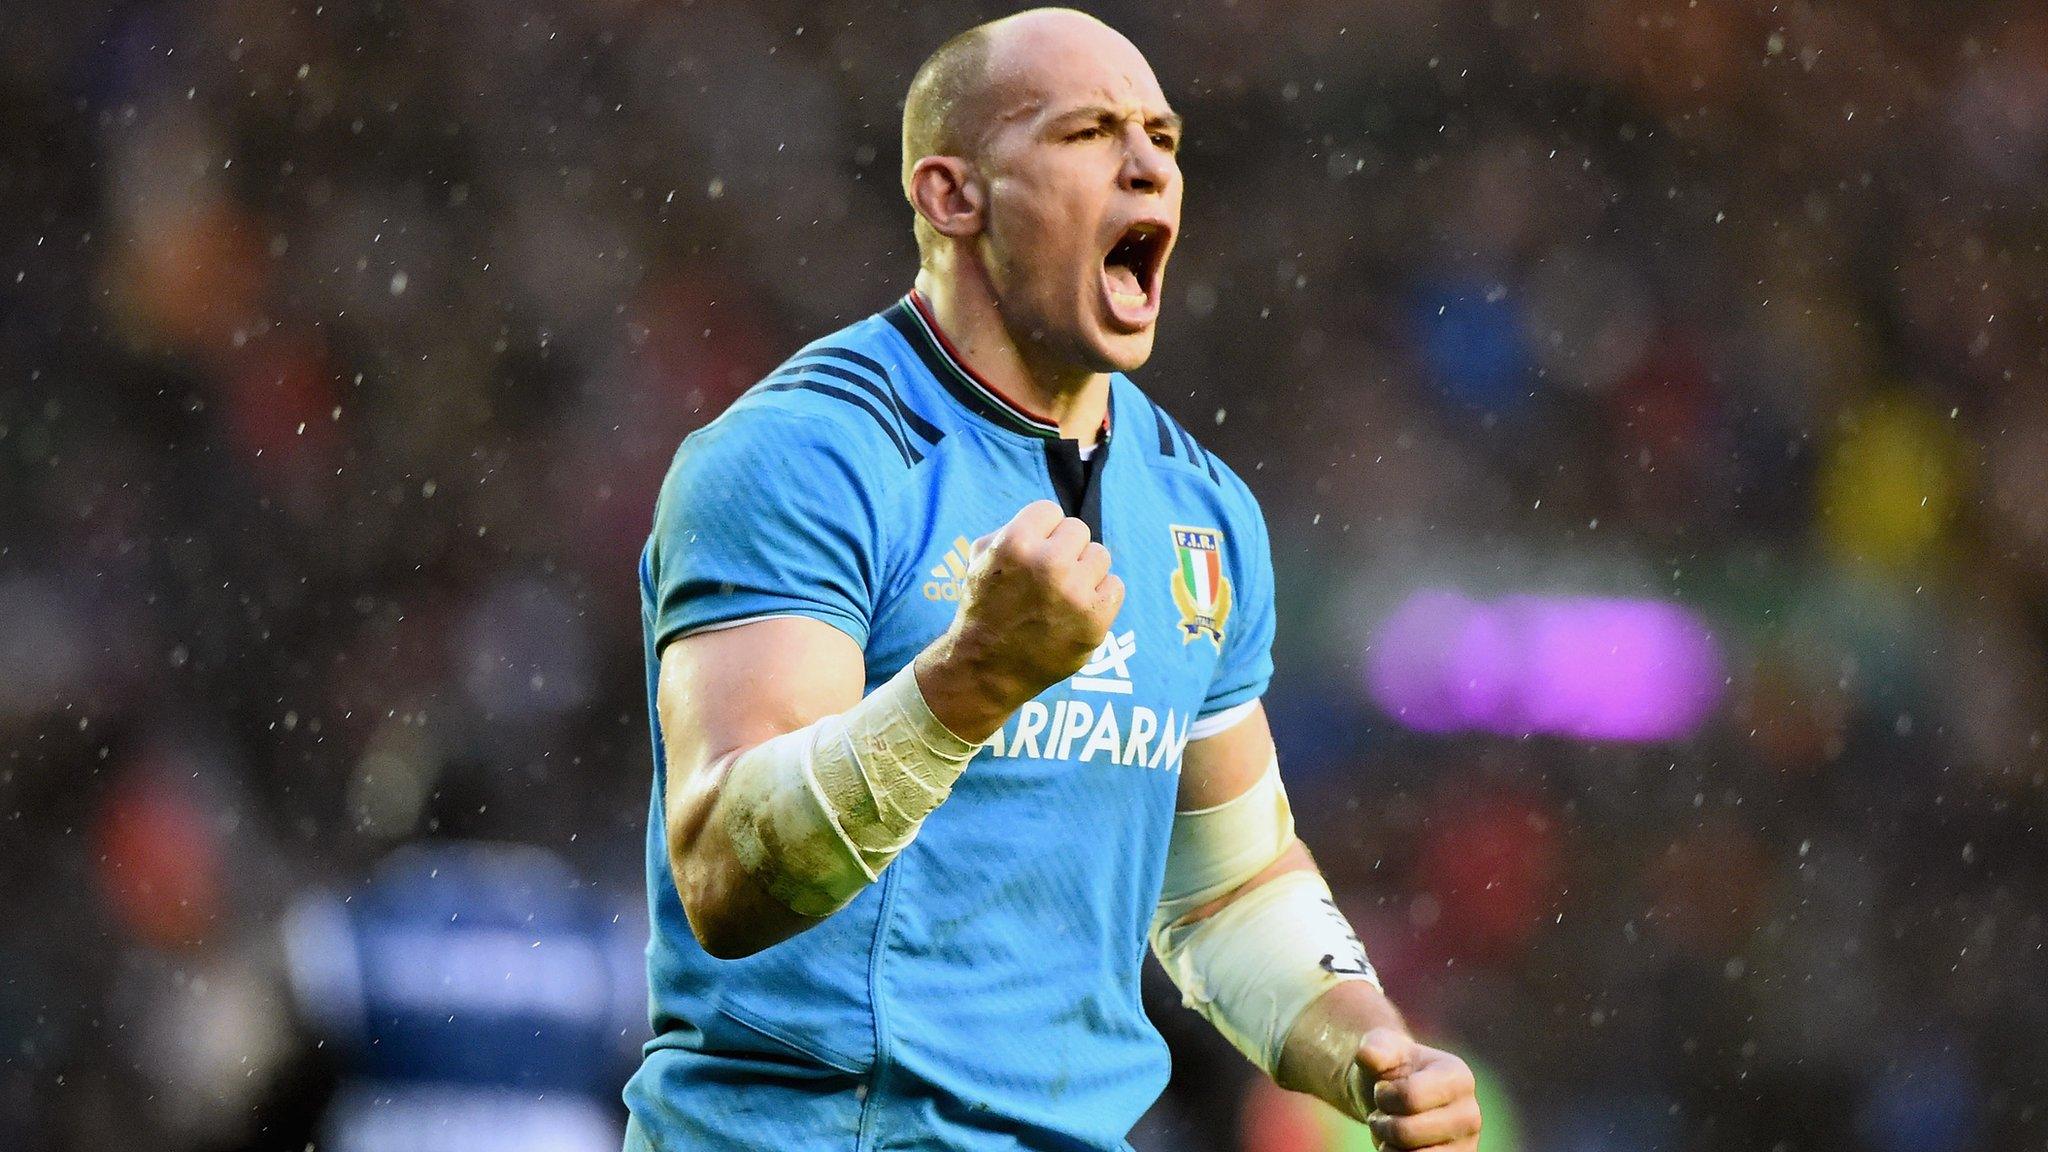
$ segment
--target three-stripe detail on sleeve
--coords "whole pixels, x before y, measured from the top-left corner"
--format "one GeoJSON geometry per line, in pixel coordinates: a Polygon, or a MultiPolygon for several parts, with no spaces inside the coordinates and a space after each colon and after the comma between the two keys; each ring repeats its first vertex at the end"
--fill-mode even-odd
{"type": "Polygon", "coordinates": [[[897,393],[883,364],[854,350],[832,347],[807,349],[760,384],[760,391],[802,390],[832,398],[861,409],[880,426],[907,466],[915,466],[943,436],[943,432],[909,407],[897,393]]]}
{"type": "Polygon", "coordinates": [[[1183,459],[1190,465],[1205,469],[1211,480],[1220,483],[1220,479],[1212,459],[1195,441],[1193,437],[1155,401],[1151,403],[1155,418],[1159,452],[1163,457],[1183,459]]]}

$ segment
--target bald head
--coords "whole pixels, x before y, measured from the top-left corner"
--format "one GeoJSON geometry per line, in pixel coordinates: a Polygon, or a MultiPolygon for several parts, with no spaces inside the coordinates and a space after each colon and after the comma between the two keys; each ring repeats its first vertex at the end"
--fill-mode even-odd
{"type": "Polygon", "coordinates": [[[991,24],[983,24],[958,34],[935,50],[921,65],[913,79],[905,100],[902,125],[902,178],[906,188],[916,161],[929,155],[964,155],[970,150],[962,146],[968,133],[964,126],[980,118],[973,113],[984,111],[978,98],[985,88],[991,24]]]}
{"type": "MultiPolygon", "coordinates": [[[[944,43],[924,61],[912,79],[903,107],[901,179],[907,195],[916,165],[927,156],[952,156],[976,160],[987,131],[1002,120],[1027,111],[1045,95],[1037,83],[1039,65],[1064,53],[1079,52],[1119,56],[1150,73],[1137,49],[1119,33],[1091,15],[1067,8],[1038,8],[972,27],[944,43]]],[[[937,236],[920,220],[916,229],[921,252],[927,252],[937,236]]]]}
{"type": "Polygon", "coordinates": [[[906,182],[917,159],[932,155],[971,155],[973,143],[995,110],[991,106],[999,80],[1014,77],[1019,51],[1028,55],[1033,48],[1063,47],[1076,36],[1098,40],[1106,35],[1129,48],[1127,40],[1091,15],[1066,8],[1039,8],[982,24],[954,36],[931,54],[915,73],[906,98],[902,125],[903,177],[906,182]]]}

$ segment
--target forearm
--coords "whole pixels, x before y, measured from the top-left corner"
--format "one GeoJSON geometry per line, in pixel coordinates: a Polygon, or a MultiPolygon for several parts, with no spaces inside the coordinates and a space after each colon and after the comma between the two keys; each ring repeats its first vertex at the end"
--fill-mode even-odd
{"type": "Polygon", "coordinates": [[[1270,738],[1262,724],[1248,732],[1226,731],[1202,747],[1193,784],[1184,776],[1181,796],[1196,798],[1176,814],[1164,886],[1152,933],[1153,947],[1186,1001],[1281,1087],[1309,1093],[1371,1126],[1378,1147],[1475,1152],[1480,1119],[1471,1070],[1457,1057],[1416,1043],[1381,987],[1365,951],[1298,838],[1272,759],[1270,738]],[[1216,787],[1218,781],[1244,778],[1247,763],[1267,760],[1267,772],[1248,787],[1216,787]]]}
{"type": "Polygon", "coordinates": [[[820,918],[798,914],[774,897],[756,876],[744,866],[726,829],[730,814],[719,809],[723,791],[714,789],[696,807],[702,818],[694,821],[670,820],[668,848],[671,868],[691,931],[708,953],[723,960],[748,956],[792,936],[820,922],[820,918]]]}
{"type": "Polygon", "coordinates": [[[1043,689],[1011,669],[974,631],[948,630],[913,658],[918,686],[932,714],[949,730],[965,740],[979,743],[989,740],[1014,713],[1043,689]]]}
{"type": "MultiPolygon", "coordinates": [[[[742,957],[814,925],[857,895],[913,838],[927,815],[941,803],[981,740],[963,739],[923,699],[922,682],[944,683],[955,669],[937,659],[927,668],[907,669],[846,711],[725,756],[690,775],[695,788],[671,813],[670,855],[692,928],[713,955],[742,957]]],[[[956,691],[945,699],[957,721],[979,732],[972,718],[990,709],[985,699],[956,691]]]]}
{"type": "MultiPolygon", "coordinates": [[[[1353,983],[1376,990],[1376,976],[1308,853],[1297,838],[1278,774],[1269,759],[1267,772],[1237,797],[1221,805],[1181,812],[1176,815],[1165,884],[1151,934],[1153,947],[1189,1005],[1199,1011],[1256,1066],[1273,1075],[1300,1075],[1315,1062],[1294,1042],[1297,1027],[1315,1007],[1353,983]]],[[[1330,1040],[1330,1028],[1313,1027],[1303,1036],[1330,1040]]]]}
{"type": "Polygon", "coordinates": [[[1406,1025],[1397,1009],[1377,984],[1360,980],[1340,983],[1309,1004],[1290,1029],[1279,1064],[1273,1071],[1273,1080],[1282,1087],[1311,1094],[1358,1118],[1364,1118],[1359,1105],[1370,1101],[1363,1093],[1355,1058],[1362,1038],[1372,1029],[1387,1028],[1406,1034],[1406,1025]]]}

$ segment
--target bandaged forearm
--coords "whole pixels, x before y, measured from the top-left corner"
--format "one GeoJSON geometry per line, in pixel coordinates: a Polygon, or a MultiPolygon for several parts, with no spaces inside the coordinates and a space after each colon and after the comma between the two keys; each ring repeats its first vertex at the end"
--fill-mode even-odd
{"type": "Polygon", "coordinates": [[[822,918],[845,906],[912,842],[926,817],[946,799],[954,782],[981,746],[958,738],[930,712],[909,665],[904,669],[849,710],[759,744],[737,758],[724,781],[720,803],[723,825],[741,865],[779,901],[800,914],[822,918]]]}
{"type": "Polygon", "coordinates": [[[1194,911],[1238,889],[1281,856],[1294,840],[1294,822],[1275,765],[1247,792],[1222,806],[1176,814],[1162,894],[1150,935],[1155,954],[1183,994],[1184,1003],[1198,1011],[1259,1068],[1274,1074],[1295,1022],[1312,1002],[1340,983],[1359,979],[1379,985],[1359,940],[1335,904],[1325,881],[1313,870],[1288,871],[1229,901],[1213,914],[1192,923],[1182,923],[1194,911]]]}

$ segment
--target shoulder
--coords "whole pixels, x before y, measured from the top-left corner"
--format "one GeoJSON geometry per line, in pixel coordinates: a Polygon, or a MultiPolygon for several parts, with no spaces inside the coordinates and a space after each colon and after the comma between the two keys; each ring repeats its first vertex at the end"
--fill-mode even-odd
{"type": "Polygon", "coordinates": [[[1177,484],[1192,487],[1221,509],[1229,523],[1226,527],[1240,531],[1263,527],[1262,513],[1252,489],[1222,457],[1209,450],[1166,408],[1125,377],[1118,375],[1118,418],[1129,426],[1119,428],[1119,436],[1130,435],[1150,464],[1174,477],[1177,484]]]}
{"type": "Polygon", "coordinates": [[[788,422],[809,423],[813,430],[828,429],[842,451],[874,457],[888,475],[887,461],[896,460],[900,471],[915,467],[943,435],[905,400],[898,379],[892,334],[882,316],[874,316],[807,344],[759,381],[737,400],[720,421],[759,435],[784,431],[788,422]]]}
{"type": "Polygon", "coordinates": [[[849,474],[865,485],[887,486],[921,461],[935,436],[923,436],[923,421],[902,402],[866,321],[808,344],[750,387],[717,418],[688,436],[678,450],[677,464],[694,459],[742,459],[763,476],[820,477],[820,470],[849,474]]]}
{"type": "Polygon", "coordinates": [[[687,436],[676,450],[655,502],[657,536],[687,526],[740,519],[765,523],[833,522],[849,528],[873,524],[896,480],[907,471],[895,449],[873,429],[817,404],[773,394],[748,395],[735,402],[722,416],[687,436]]]}

